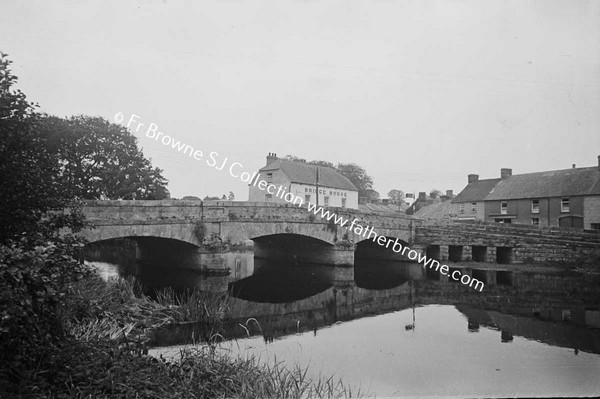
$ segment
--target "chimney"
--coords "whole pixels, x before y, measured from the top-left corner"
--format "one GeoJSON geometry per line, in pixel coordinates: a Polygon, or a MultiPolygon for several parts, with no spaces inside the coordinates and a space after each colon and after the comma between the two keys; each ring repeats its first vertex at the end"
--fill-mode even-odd
{"type": "Polygon", "coordinates": [[[478,181],[479,177],[479,175],[475,174],[469,174],[468,177],[468,184],[470,184],[478,181]]]}
{"type": "Polygon", "coordinates": [[[276,153],[268,153],[268,154],[266,158],[266,163],[267,165],[273,161],[277,159],[277,157],[276,153]]]}
{"type": "Polygon", "coordinates": [[[512,169],[508,168],[502,168],[501,171],[501,179],[505,179],[511,176],[512,174],[512,169]]]}
{"type": "Polygon", "coordinates": [[[424,200],[422,201],[426,200],[426,192],[419,192],[418,200],[424,200]]]}
{"type": "Polygon", "coordinates": [[[452,198],[453,194],[453,190],[446,190],[446,196],[450,198],[452,198]]]}
{"type": "Polygon", "coordinates": [[[600,154],[598,157],[598,169],[600,172],[600,154]]]}
{"type": "Polygon", "coordinates": [[[572,168],[575,169],[576,168],[576,164],[572,164],[572,168]]]}

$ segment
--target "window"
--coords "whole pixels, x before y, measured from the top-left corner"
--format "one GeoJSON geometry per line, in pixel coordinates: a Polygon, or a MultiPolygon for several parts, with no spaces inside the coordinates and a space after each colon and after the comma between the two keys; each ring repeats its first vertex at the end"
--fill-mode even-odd
{"type": "Polygon", "coordinates": [[[267,181],[268,183],[272,182],[273,173],[269,172],[271,173],[267,173],[266,178],[267,176],[267,181]]]}
{"type": "Polygon", "coordinates": [[[561,201],[561,212],[569,212],[569,198],[562,198],[561,201]]]}
{"type": "Polygon", "coordinates": [[[531,224],[537,226],[539,226],[540,222],[540,219],[538,218],[532,218],[531,220],[531,224]]]}
{"type": "Polygon", "coordinates": [[[539,213],[539,200],[537,199],[533,199],[535,200],[532,200],[531,208],[531,212],[534,213],[539,213]]]}
{"type": "Polygon", "coordinates": [[[507,214],[508,209],[507,202],[503,201],[500,205],[500,213],[503,214],[507,214]]]}
{"type": "Polygon", "coordinates": [[[594,230],[600,230],[600,223],[591,223],[591,229],[594,230]]]}
{"type": "Polygon", "coordinates": [[[311,196],[312,195],[308,194],[306,195],[305,196],[305,202],[308,203],[311,201],[311,196]]]}
{"type": "Polygon", "coordinates": [[[326,196],[324,198],[324,206],[329,206],[329,198],[330,197],[326,196]]]}
{"type": "Polygon", "coordinates": [[[267,202],[271,201],[272,197],[272,194],[266,194],[265,197],[265,201],[267,202]]]}
{"type": "Polygon", "coordinates": [[[473,202],[471,205],[471,210],[472,212],[476,212],[477,210],[477,203],[473,202]]]}
{"type": "Polygon", "coordinates": [[[346,206],[346,198],[342,198],[342,205],[341,205],[344,209],[346,206]]]}
{"type": "Polygon", "coordinates": [[[465,204],[463,203],[462,202],[459,206],[459,209],[460,213],[464,213],[465,208],[465,204]]]}

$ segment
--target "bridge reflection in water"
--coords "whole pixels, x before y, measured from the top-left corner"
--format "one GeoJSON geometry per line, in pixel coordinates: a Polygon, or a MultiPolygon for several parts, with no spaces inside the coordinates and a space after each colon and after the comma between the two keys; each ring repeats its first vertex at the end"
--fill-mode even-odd
{"type": "MultiPolygon", "coordinates": [[[[208,291],[221,292],[229,296],[228,322],[221,334],[228,339],[237,339],[237,343],[226,347],[235,353],[242,348],[266,358],[276,353],[278,360],[306,366],[310,363],[326,374],[333,372],[351,382],[360,383],[378,396],[444,395],[475,396],[540,395],[599,395],[600,391],[600,277],[573,273],[546,273],[489,269],[468,271],[475,277],[487,280],[482,293],[428,271],[418,264],[404,261],[375,260],[357,257],[353,268],[256,258],[251,250],[231,253],[232,271],[229,276],[207,276],[194,271],[170,268],[166,265],[134,264],[120,271],[132,273],[149,287],[158,288],[166,285],[181,289],[195,287],[208,291]],[[257,322],[246,322],[253,317],[257,322]]],[[[162,330],[156,334],[155,344],[161,346],[184,344],[203,334],[199,325],[187,324],[162,330]]],[[[170,348],[161,348],[160,353],[169,354],[170,348]]]]}

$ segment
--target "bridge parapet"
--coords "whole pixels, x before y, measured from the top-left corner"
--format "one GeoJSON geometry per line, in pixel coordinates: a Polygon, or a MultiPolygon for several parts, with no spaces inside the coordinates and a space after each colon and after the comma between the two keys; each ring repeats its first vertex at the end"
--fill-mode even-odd
{"type": "Polygon", "coordinates": [[[411,241],[413,226],[418,220],[402,214],[389,214],[367,213],[345,208],[325,208],[324,210],[337,217],[337,224],[333,218],[328,219],[303,207],[287,204],[223,201],[166,200],[155,201],[87,201],[83,211],[91,223],[98,227],[93,231],[89,231],[84,234],[91,242],[110,238],[132,236],[148,236],[178,239],[202,247],[202,238],[217,234],[223,239],[234,244],[241,244],[248,240],[267,235],[286,234],[297,234],[319,239],[331,245],[342,242],[351,245],[365,239],[356,232],[356,226],[360,225],[365,230],[372,227],[377,234],[398,238],[406,242],[411,241]],[[346,221],[346,227],[355,222],[354,229],[350,231],[340,225],[340,221],[346,221]]]}
{"type": "MultiPolygon", "coordinates": [[[[319,214],[315,215],[306,208],[288,204],[276,204],[252,202],[176,200],[144,201],[134,201],[130,200],[118,201],[114,200],[98,201],[87,201],[83,212],[91,222],[101,222],[120,223],[143,224],[145,220],[153,223],[162,221],[166,223],[184,220],[191,221],[201,220],[213,222],[239,222],[246,221],[265,222],[272,221],[301,222],[333,225],[335,221],[325,219],[319,214]]],[[[407,229],[419,220],[403,214],[380,214],[372,212],[367,213],[346,208],[323,208],[331,213],[348,221],[347,226],[354,220],[365,228],[372,227],[377,230],[378,228],[389,229],[407,229]]]]}
{"type": "Polygon", "coordinates": [[[425,246],[437,248],[432,253],[440,252],[441,259],[463,258],[463,260],[474,260],[478,258],[490,260],[504,258],[506,263],[527,263],[550,262],[589,264],[595,263],[600,267],[600,234],[593,233],[569,228],[546,227],[479,222],[437,221],[425,220],[415,228],[414,238],[416,243],[425,246]],[[452,253],[465,255],[457,255],[453,256],[452,253]]]}

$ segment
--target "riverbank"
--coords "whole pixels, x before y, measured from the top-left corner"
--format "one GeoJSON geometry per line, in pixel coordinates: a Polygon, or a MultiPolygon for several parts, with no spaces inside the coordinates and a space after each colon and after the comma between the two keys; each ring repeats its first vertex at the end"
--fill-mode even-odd
{"type": "Polygon", "coordinates": [[[124,346],[114,341],[79,341],[73,340],[64,342],[60,347],[49,349],[43,361],[24,383],[17,395],[35,398],[57,397],[66,398],[100,397],[121,398],[211,398],[215,397],[234,398],[271,398],[354,397],[360,394],[331,379],[312,381],[306,377],[306,371],[298,368],[290,370],[280,363],[272,367],[259,364],[255,358],[240,359],[217,353],[209,346],[201,346],[183,351],[179,361],[168,361],[141,354],[132,347],[124,346]]]}
{"type": "Polygon", "coordinates": [[[250,398],[351,397],[361,395],[331,377],[315,381],[308,379],[306,370],[287,367],[283,364],[265,365],[253,357],[239,358],[217,351],[214,342],[224,317],[226,304],[223,296],[209,295],[194,291],[179,296],[170,290],[158,292],[155,301],[142,294],[141,288],[134,280],[112,279],[105,281],[95,275],[81,281],[74,287],[73,294],[61,311],[66,338],[44,349],[35,368],[16,375],[9,370],[4,370],[8,384],[0,390],[8,397],[60,398],[103,397],[127,398],[132,397],[156,398],[223,397],[250,398]],[[205,342],[183,351],[177,360],[158,359],[147,355],[147,344],[154,331],[163,326],[191,321],[204,323],[211,327],[204,338],[205,342]]]}

